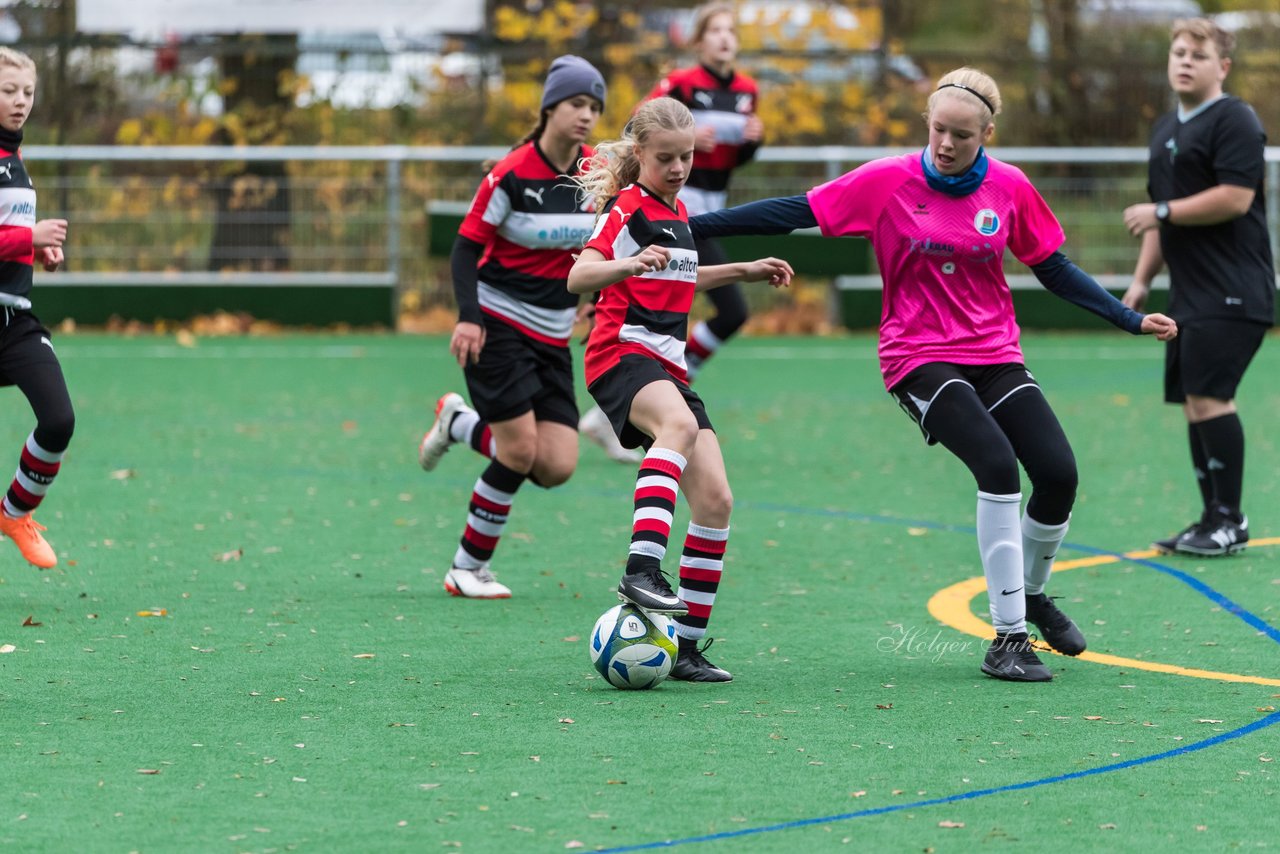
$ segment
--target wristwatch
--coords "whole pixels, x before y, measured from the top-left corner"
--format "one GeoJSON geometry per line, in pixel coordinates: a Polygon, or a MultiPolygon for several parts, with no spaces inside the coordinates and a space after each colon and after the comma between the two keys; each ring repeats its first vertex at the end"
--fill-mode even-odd
{"type": "Polygon", "coordinates": [[[1163,223],[1167,223],[1171,214],[1169,203],[1165,201],[1156,202],[1154,213],[1158,222],[1163,223]]]}

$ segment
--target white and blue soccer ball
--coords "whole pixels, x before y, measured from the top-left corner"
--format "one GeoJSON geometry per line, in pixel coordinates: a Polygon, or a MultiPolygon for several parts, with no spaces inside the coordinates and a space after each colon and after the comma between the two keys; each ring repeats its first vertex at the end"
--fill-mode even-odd
{"type": "Polygon", "coordinates": [[[674,622],[664,615],[647,613],[628,602],[609,609],[597,621],[591,634],[590,655],[596,670],[614,687],[622,689],[651,689],[666,679],[677,657],[677,645],[674,622]]]}

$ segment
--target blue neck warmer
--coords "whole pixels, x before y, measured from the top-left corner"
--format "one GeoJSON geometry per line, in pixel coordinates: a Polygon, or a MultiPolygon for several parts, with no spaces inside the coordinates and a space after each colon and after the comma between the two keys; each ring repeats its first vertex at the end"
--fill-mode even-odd
{"type": "Polygon", "coordinates": [[[987,174],[989,163],[984,147],[980,147],[978,154],[973,164],[965,173],[958,175],[944,175],[934,167],[927,146],[920,157],[926,181],[932,189],[956,197],[968,195],[978,189],[987,174]]]}

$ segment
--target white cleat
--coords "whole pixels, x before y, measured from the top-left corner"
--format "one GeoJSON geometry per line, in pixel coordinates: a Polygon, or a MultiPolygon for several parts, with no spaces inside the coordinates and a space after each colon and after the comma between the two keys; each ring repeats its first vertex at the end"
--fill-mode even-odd
{"type": "Polygon", "coordinates": [[[439,398],[436,405],[436,420],[420,442],[418,454],[419,463],[424,471],[432,471],[445,453],[454,442],[449,433],[449,428],[454,416],[467,407],[461,396],[457,393],[449,392],[439,398]]]}
{"type": "Polygon", "coordinates": [[[599,407],[595,406],[586,412],[579,420],[579,431],[593,442],[601,447],[608,458],[620,463],[637,464],[643,460],[644,454],[637,449],[627,449],[621,445],[608,418],[599,407]]]}
{"type": "Polygon", "coordinates": [[[485,567],[474,570],[470,570],[453,567],[445,576],[444,587],[451,595],[466,598],[489,599],[504,599],[512,597],[510,589],[497,581],[492,571],[485,567]]]}

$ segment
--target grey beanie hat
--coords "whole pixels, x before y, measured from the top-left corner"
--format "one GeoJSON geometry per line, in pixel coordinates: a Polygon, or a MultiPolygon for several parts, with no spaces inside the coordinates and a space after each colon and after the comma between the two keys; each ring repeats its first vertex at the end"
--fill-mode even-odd
{"type": "Polygon", "coordinates": [[[546,76],[540,109],[544,110],[568,98],[585,93],[597,99],[603,104],[606,96],[606,84],[600,72],[588,61],[576,55],[563,55],[553,61],[546,76]]]}

